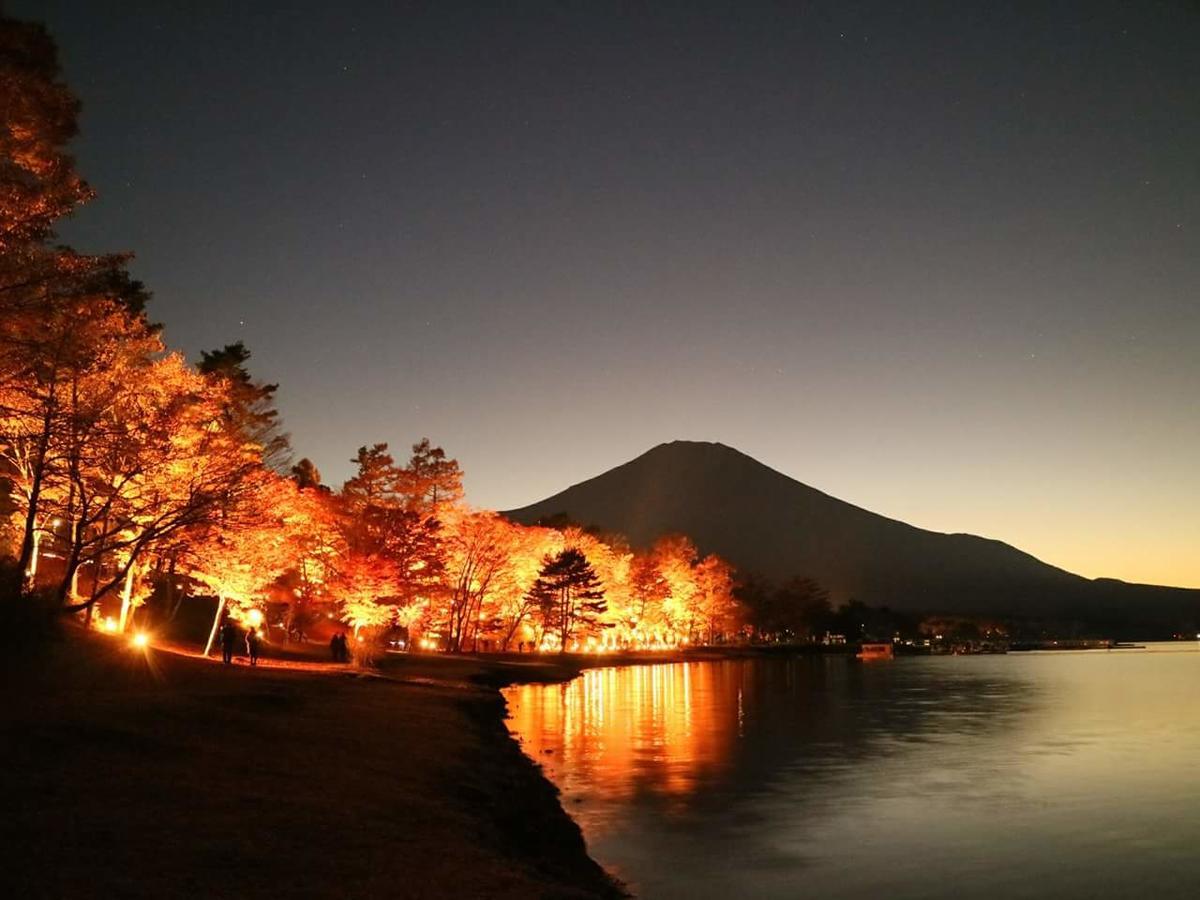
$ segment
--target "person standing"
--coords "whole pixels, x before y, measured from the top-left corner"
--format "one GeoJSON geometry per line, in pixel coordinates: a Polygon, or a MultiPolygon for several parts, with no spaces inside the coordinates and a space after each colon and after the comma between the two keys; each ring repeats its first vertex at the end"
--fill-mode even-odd
{"type": "Polygon", "coordinates": [[[247,631],[246,638],[246,644],[251,666],[256,666],[258,661],[260,648],[260,638],[256,628],[252,627],[247,631]]]}
{"type": "Polygon", "coordinates": [[[220,637],[223,659],[224,664],[231,664],[237,637],[236,629],[231,620],[226,618],[221,628],[220,637]]]}

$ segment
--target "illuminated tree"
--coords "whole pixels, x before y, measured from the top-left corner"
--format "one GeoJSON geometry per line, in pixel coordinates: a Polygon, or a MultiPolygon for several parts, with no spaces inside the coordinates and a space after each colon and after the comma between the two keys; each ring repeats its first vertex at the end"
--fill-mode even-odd
{"type": "Polygon", "coordinates": [[[140,312],[145,292],[121,271],[106,271],[84,264],[82,271],[43,286],[36,301],[14,310],[13,295],[0,295],[0,364],[4,377],[0,384],[0,457],[10,474],[20,522],[21,543],[16,553],[18,578],[36,576],[38,544],[53,505],[75,531],[74,507],[84,459],[105,441],[118,409],[136,388],[136,378],[163,348],[140,312]]]}
{"type": "Polygon", "coordinates": [[[457,517],[449,529],[447,561],[448,604],[446,629],[448,650],[457,653],[475,644],[481,631],[490,626],[494,626],[499,615],[496,598],[506,592],[512,592],[519,547],[519,527],[490,512],[467,513],[457,517]]]}
{"type": "Polygon", "coordinates": [[[91,431],[81,416],[88,405],[86,380],[100,371],[91,358],[108,350],[96,329],[97,322],[112,318],[112,302],[124,304],[128,316],[139,317],[147,293],[125,272],[126,256],[83,256],[63,247],[47,246],[55,221],[93,196],[64,147],[75,134],[78,103],[61,80],[55,45],[42,27],[0,16],[0,201],[0,475],[7,478],[14,547],[11,590],[19,590],[21,581],[36,576],[39,540],[46,531],[46,508],[52,501],[72,506],[74,485],[66,483],[62,450],[81,447],[80,431],[91,431]]]}
{"type": "Polygon", "coordinates": [[[0,159],[0,254],[7,255],[20,245],[49,239],[53,223],[93,195],[75,170],[73,161],[64,147],[76,134],[79,104],[62,80],[56,45],[42,26],[0,16],[0,159]]]}
{"type": "Polygon", "coordinates": [[[424,438],[418,443],[413,445],[409,465],[404,471],[401,482],[410,506],[436,515],[442,506],[451,505],[460,501],[463,495],[461,470],[456,460],[447,458],[445,451],[440,447],[434,447],[428,438],[424,438]]]}
{"type": "Polygon", "coordinates": [[[540,643],[540,633],[545,624],[535,615],[541,610],[530,590],[537,580],[544,559],[561,551],[564,545],[563,534],[551,528],[513,526],[510,536],[511,540],[510,554],[504,587],[495,592],[491,620],[502,649],[508,650],[520,631],[533,629],[535,633],[531,635],[540,643]]]}
{"type": "Polygon", "coordinates": [[[394,622],[399,605],[397,601],[398,589],[398,579],[395,567],[389,560],[376,556],[354,554],[345,558],[339,565],[335,587],[340,600],[343,620],[352,626],[357,634],[360,629],[389,625],[394,622]]]}
{"type": "Polygon", "coordinates": [[[538,577],[529,591],[529,597],[540,610],[547,629],[556,634],[561,652],[566,652],[571,638],[607,625],[600,619],[607,610],[602,583],[584,553],[575,548],[569,548],[545,559],[538,577]]]}
{"type": "Polygon", "coordinates": [[[208,587],[217,598],[218,604],[205,651],[206,656],[210,651],[222,619],[226,614],[237,621],[252,625],[262,623],[261,604],[267,596],[269,587],[291,564],[288,552],[288,502],[294,488],[291,483],[266,470],[260,470],[252,476],[252,487],[223,519],[212,523],[193,539],[187,551],[193,577],[208,587]]]}
{"type": "Polygon", "coordinates": [[[444,591],[444,560],[439,520],[411,504],[403,489],[411,482],[405,471],[397,467],[385,443],[360,448],[354,460],[358,471],[342,486],[343,526],[348,552],[342,564],[338,591],[342,592],[344,617],[360,632],[364,627],[374,629],[394,623],[404,610],[427,609],[444,591]]]}
{"type": "Polygon", "coordinates": [[[653,547],[651,553],[667,587],[666,595],[662,602],[662,611],[666,624],[663,639],[670,644],[681,638],[690,636],[695,629],[699,615],[697,586],[693,577],[693,567],[697,558],[696,548],[688,538],[678,535],[662,537],[653,547]]]}
{"type": "Polygon", "coordinates": [[[260,382],[253,379],[246,366],[252,353],[239,341],[216,350],[203,352],[199,371],[208,378],[222,383],[226,399],[223,413],[230,427],[258,446],[263,464],[277,471],[286,472],[290,462],[290,444],[288,436],[282,432],[278,412],[275,408],[274,397],[279,385],[260,382]]]}
{"type": "Polygon", "coordinates": [[[341,494],[348,512],[353,516],[371,507],[395,506],[399,504],[400,488],[403,477],[393,458],[388,452],[388,443],[378,443],[368,447],[360,447],[353,461],[356,467],[355,475],[344,483],[341,494]]]}
{"type": "MultiPolygon", "coordinates": [[[[698,622],[703,631],[703,637],[712,644],[718,637],[736,631],[741,618],[741,612],[733,593],[734,582],[732,566],[716,555],[709,555],[700,561],[693,570],[698,602],[698,622]]],[[[697,637],[691,634],[693,640],[697,637]]]]}
{"type": "Polygon", "coordinates": [[[287,536],[287,547],[291,568],[285,577],[292,588],[288,604],[287,626],[289,635],[302,636],[305,626],[313,617],[313,605],[329,599],[329,587],[336,577],[339,562],[346,552],[343,532],[340,527],[334,499],[329,492],[316,487],[302,487],[298,485],[287,494],[285,506],[285,528],[287,536]]]}
{"type": "Polygon", "coordinates": [[[661,633],[666,625],[663,604],[671,596],[671,586],[661,571],[659,560],[655,554],[641,554],[634,557],[630,571],[629,602],[624,609],[621,621],[626,639],[636,644],[647,638],[661,633]]]}

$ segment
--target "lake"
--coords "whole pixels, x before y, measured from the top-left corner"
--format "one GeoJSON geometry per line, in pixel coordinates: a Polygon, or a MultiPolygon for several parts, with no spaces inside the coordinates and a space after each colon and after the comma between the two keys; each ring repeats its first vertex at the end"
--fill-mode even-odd
{"type": "Polygon", "coordinates": [[[709,661],[590,670],[566,685],[526,685],[507,689],[511,730],[561,790],[563,806],[580,824],[592,855],[645,898],[1200,897],[1200,644],[1152,644],[1145,649],[952,657],[912,657],[866,662],[840,657],[709,661]]]}

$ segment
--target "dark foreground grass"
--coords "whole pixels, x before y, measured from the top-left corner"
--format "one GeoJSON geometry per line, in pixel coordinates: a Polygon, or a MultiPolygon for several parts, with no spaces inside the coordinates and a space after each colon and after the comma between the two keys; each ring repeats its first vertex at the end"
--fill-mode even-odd
{"type": "MultiPolygon", "coordinates": [[[[554,790],[502,727],[503,701],[487,684],[521,679],[505,668],[463,662],[399,664],[397,675],[413,684],[341,673],[232,668],[156,650],[140,653],[110,638],[77,634],[3,663],[0,725],[0,836],[6,859],[0,879],[7,897],[612,897],[620,892],[586,853],[578,828],[561,809],[554,790]]],[[[567,667],[548,665],[528,680],[551,680],[567,674],[567,667]]]]}

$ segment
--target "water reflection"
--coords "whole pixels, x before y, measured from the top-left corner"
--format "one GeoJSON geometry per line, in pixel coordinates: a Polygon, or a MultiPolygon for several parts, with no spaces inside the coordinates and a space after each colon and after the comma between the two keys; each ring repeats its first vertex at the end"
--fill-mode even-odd
{"type": "Polygon", "coordinates": [[[795,896],[800,887],[823,896],[861,897],[884,889],[894,896],[955,896],[969,883],[971,895],[1045,896],[1048,884],[1069,897],[1153,875],[1159,896],[1171,896],[1172,878],[1200,877],[1200,866],[1183,850],[1199,837],[1200,787],[1189,773],[1200,744],[1200,653],[898,659],[869,665],[839,658],[691,663],[591,671],[566,686],[522,686],[509,691],[510,727],[563,791],[564,806],[580,821],[593,853],[650,897],[795,896]],[[1060,876],[1074,867],[1085,867],[1069,881],[1060,876]],[[1102,876],[1093,857],[1114,869],[1102,876]]]}
{"type": "Polygon", "coordinates": [[[715,666],[663,665],[621,669],[590,670],[569,684],[551,688],[526,686],[509,695],[512,729],[533,743],[529,750],[549,767],[570,772],[574,781],[604,784],[606,797],[617,803],[638,794],[685,798],[694,794],[703,780],[729,762],[736,733],[725,726],[721,696],[730,674],[715,666]]]}

